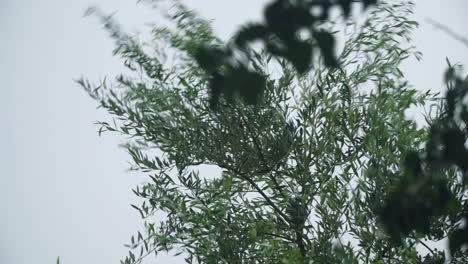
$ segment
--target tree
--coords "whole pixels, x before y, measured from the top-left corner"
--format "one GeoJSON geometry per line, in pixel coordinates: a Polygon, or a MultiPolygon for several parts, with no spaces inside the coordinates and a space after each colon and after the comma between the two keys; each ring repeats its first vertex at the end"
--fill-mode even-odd
{"type": "MultiPolygon", "coordinates": [[[[449,228],[449,224],[442,220],[429,230],[415,230],[412,225],[402,238],[382,232],[381,226],[386,226],[383,208],[392,203],[392,195],[385,195],[391,187],[402,183],[406,171],[414,170],[410,163],[400,164],[401,156],[416,157],[412,153],[421,152],[429,137],[428,129],[418,129],[414,122],[404,119],[403,110],[415,105],[443,108],[436,94],[419,92],[407,84],[399,67],[400,63],[411,56],[420,56],[412,47],[403,47],[417,23],[408,19],[413,5],[405,0],[391,3],[380,2],[359,30],[349,35],[339,58],[341,67],[324,67],[321,58],[314,58],[314,72],[299,74],[293,62],[281,57],[274,57],[270,52],[250,49],[246,71],[230,71],[230,65],[216,65],[223,70],[239,75],[221,84],[227,89],[212,108],[210,89],[213,79],[206,67],[197,57],[202,48],[223,45],[210,30],[209,23],[176,1],[173,20],[178,28],[174,31],[164,28],[153,28],[155,43],[140,43],[134,38],[124,33],[110,17],[101,16],[107,29],[116,42],[115,54],[121,57],[134,76],[117,76],[112,87],[107,81],[95,86],[83,79],[78,82],[115,117],[115,122],[101,122],[101,131],[116,131],[129,137],[126,147],[134,162],[134,168],[149,174],[151,181],[134,189],[135,194],[144,200],[141,206],[134,206],[145,220],[145,231],[131,238],[130,253],[123,263],[139,263],[148,254],[169,250],[186,254],[186,262],[229,263],[253,262],[330,263],[442,263],[443,253],[433,250],[427,257],[418,256],[415,246],[449,228]],[[222,175],[204,175],[198,170],[203,164],[218,167],[222,175]],[[239,93],[254,93],[259,90],[261,95],[255,104],[245,103],[239,93]],[[160,210],[166,214],[165,220],[155,223],[151,217],[160,210]],[[176,54],[174,63],[164,61],[165,52],[176,54]],[[169,44],[170,50],[159,49],[161,43],[169,44]],[[145,49],[152,46],[157,51],[151,54],[145,49]]],[[[447,177],[443,186],[455,186],[456,177],[447,177]]],[[[339,25],[325,22],[322,27],[332,30],[339,25]]],[[[441,174],[453,175],[443,170],[441,174]]],[[[460,197],[449,198],[459,201],[460,197]]]]}

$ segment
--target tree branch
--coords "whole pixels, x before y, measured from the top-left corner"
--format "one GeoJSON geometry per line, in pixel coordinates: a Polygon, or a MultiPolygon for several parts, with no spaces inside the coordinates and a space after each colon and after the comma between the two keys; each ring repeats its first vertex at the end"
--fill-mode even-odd
{"type": "Polygon", "coordinates": [[[456,40],[461,42],[465,45],[468,46],[468,39],[460,35],[452,30],[447,26],[429,18],[425,20],[427,21],[427,22],[435,27],[440,30],[444,32],[456,40]]]}
{"type": "Polygon", "coordinates": [[[228,165],[224,164],[219,164],[220,167],[225,169],[230,170],[238,175],[243,179],[245,180],[254,187],[254,188],[277,213],[281,216],[282,220],[285,224],[289,225],[289,219],[276,205],[262,190],[256,183],[255,181],[250,178],[250,177],[238,170],[228,165]]]}
{"type": "MultiPolygon", "coordinates": [[[[265,157],[258,142],[258,139],[255,133],[253,132],[248,123],[248,119],[247,121],[239,108],[235,107],[235,111],[236,109],[240,116],[240,117],[245,125],[259,154],[261,160],[267,171],[269,172],[273,170],[269,167],[265,157]]],[[[278,183],[276,179],[273,175],[272,173],[268,173],[268,178],[272,181],[275,186],[275,189],[284,197],[282,198],[287,198],[283,191],[283,187],[278,183]]]]}

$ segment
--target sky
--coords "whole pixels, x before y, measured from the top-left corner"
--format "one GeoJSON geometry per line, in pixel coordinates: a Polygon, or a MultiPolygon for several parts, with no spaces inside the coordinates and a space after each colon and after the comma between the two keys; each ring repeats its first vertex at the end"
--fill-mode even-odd
{"type": "MultiPolygon", "coordinates": [[[[0,0],[0,211],[0,263],[17,264],[53,264],[58,255],[64,264],[94,263],[117,263],[128,252],[123,245],[143,225],[138,212],[129,206],[137,201],[130,189],[145,181],[144,175],[128,172],[128,156],[119,145],[125,141],[116,134],[108,133],[99,138],[95,122],[110,118],[73,80],[83,76],[95,81],[106,76],[113,76],[122,71],[122,63],[111,55],[113,44],[96,19],[82,16],[88,6],[97,5],[107,13],[115,12],[115,18],[130,32],[147,30],[145,23],[158,20],[159,13],[134,0],[41,0],[0,0]]],[[[404,71],[412,84],[420,89],[443,91],[442,74],[446,67],[445,58],[449,57],[454,62],[468,64],[468,48],[427,23],[426,19],[431,18],[446,25],[459,34],[468,36],[467,0],[442,1],[447,5],[440,7],[440,0],[417,0],[416,19],[422,24],[415,33],[414,44],[425,56],[421,63],[411,61],[404,65],[404,71]]],[[[185,3],[199,11],[204,17],[213,19],[214,30],[226,39],[242,23],[259,20],[266,0],[215,1],[211,0],[186,0],[185,3]]],[[[156,263],[182,263],[181,259],[162,254],[156,263]]]]}

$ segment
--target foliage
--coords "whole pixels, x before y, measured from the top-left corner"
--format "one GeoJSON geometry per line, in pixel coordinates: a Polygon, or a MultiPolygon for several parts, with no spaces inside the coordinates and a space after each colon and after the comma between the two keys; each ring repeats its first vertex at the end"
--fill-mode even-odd
{"type": "Polygon", "coordinates": [[[210,77],[209,87],[211,94],[212,107],[216,107],[219,98],[223,93],[229,100],[233,93],[238,93],[245,102],[255,104],[265,88],[266,80],[261,71],[249,67],[249,60],[252,52],[249,44],[255,42],[262,42],[267,52],[278,58],[282,58],[290,62],[299,73],[305,73],[310,69],[314,52],[320,50],[324,64],[330,67],[339,67],[339,62],[335,54],[335,38],[331,32],[323,29],[322,24],[330,20],[330,10],[336,7],[341,9],[345,18],[350,18],[353,3],[362,3],[364,9],[377,3],[377,0],[324,0],[320,1],[308,0],[293,1],[289,0],[274,0],[265,7],[264,14],[265,23],[253,23],[243,26],[234,37],[233,41],[225,46],[208,44],[197,47],[192,55],[199,65],[210,77]],[[305,38],[300,35],[309,34],[311,38],[305,38]]]}
{"type": "MultiPolygon", "coordinates": [[[[226,55],[226,49],[205,47],[227,47],[212,32],[208,23],[176,1],[172,18],[178,29],[153,28],[154,43],[141,43],[124,33],[110,17],[101,16],[106,28],[116,42],[115,54],[122,57],[132,76],[118,75],[112,85],[105,81],[96,86],[83,79],[78,82],[115,117],[114,122],[101,122],[101,131],[116,131],[129,137],[126,147],[134,162],[134,169],[148,173],[151,181],[134,189],[135,194],[144,200],[141,206],[134,206],[145,220],[145,232],[132,236],[129,255],[122,263],[139,263],[149,254],[167,250],[186,256],[186,262],[229,263],[254,262],[295,263],[442,263],[444,255],[436,251],[424,257],[417,254],[415,246],[425,239],[439,239],[447,235],[443,230],[452,230],[446,220],[425,223],[427,216],[445,214],[413,194],[414,187],[402,193],[404,187],[415,186],[438,202],[445,197],[441,207],[462,203],[463,197],[456,191],[449,195],[448,189],[459,184],[456,174],[443,169],[439,171],[440,188],[425,188],[430,181],[414,184],[414,180],[424,168],[413,165],[420,163],[424,144],[433,140],[426,129],[418,129],[414,122],[404,119],[404,111],[413,106],[430,106],[442,109],[437,96],[430,93],[419,93],[405,82],[399,66],[402,61],[418,53],[404,46],[417,23],[408,19],[414,5],[406,1],[379,3],[359,30],[350,34],[339,57],[340,67],[324,67],[321,59],[312,60],[314,71],[303,74],[301,68],[287,56],[278,56],[267,49],[262,51],[249,49],[242,68],[216,61],[226,55]],[[220,175],[199,170],[206,165],[220,169],[220,175]],[[403,219],[393,218],[403,208],[413,217],[403,219]],[[159,212],[166,213],[163,221],[155,222],[153,216],[159,212]],[[170,52],[176,55],[173,62],[165,60],[170,52]],[[400,158],[405,154],[410,162],[400,164],[400,158]],[[213,92],[225,94],[214,102],[213,92]],[[380,230],[381,223],[390,231],[388,235],[380,230]],[[395,230],[389,222],[401,224],[395,230]],[[169,44],[170,49],[162,49],[162,44],[169,44]],[[214,87],[223,87],[223,92],[217,92],[214,87]],[[257,99],[245,102],[242,97],[257,99]]],[[[315,34],[304,42],[321,45],[315,34]]],[[[335,29],[323,23],[324,33],[335,29]]],[[[453,234],[462,237],[461,231],[457,229],[453,234]]],[[[357,25],[350,19],[348,26],[357,25]]]]}

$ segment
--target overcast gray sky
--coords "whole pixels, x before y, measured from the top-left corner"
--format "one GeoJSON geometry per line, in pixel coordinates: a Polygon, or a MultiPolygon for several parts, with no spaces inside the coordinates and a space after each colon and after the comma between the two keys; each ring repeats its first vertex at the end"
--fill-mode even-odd
{"type": "MultiPolygon", "coordinates": [[[[154,21],[158,14],[134,0],[8,0],[0,0],[0,219],[0,263],[13,264],[40,264],[53,263],[58,255],[64,264],[99,263],[116,263],[127,253],[123,245],[142,224],[138,213],[128,205],[136,201],[130,189],[145,180],[143,176],[127,172],[127,154],[117,146],[123,139],[109,132],[99,139],[94,121],[109,118],[72,80],[84,75],[95,81],[102,77],[116,75],[122,68],[121,63],[111,56],[112,42],[95,19],[82,17],[85,9],[92,4],[98,4],[105,12],[116,12],[115,18],[129,31],[145,29],[144,23],[154,21]]],[[[462,35],[468,36],[467,0],[440,1],[434,0],[418,0],[416,17],[422,25],[415,35],[414,44],[425,54],[423,63],[408,62],[405,66],[407,77],[417,88],[441,90],[446,55],[454,62],[468,63],[468,48],[424,22],[425,18],[430,17],[445,24],[462,35]]],[[[214,19],[214,29],[226,38],[243,22],[260,18],[261,10],[266,0],[239,0],[233,1],[187,0],[186,3],[200,11],[205,17],[214,19]]],[[[169,256],[163,256],[158,263],[181,263],[181,261],[169,256]]]]}

